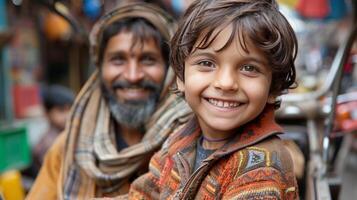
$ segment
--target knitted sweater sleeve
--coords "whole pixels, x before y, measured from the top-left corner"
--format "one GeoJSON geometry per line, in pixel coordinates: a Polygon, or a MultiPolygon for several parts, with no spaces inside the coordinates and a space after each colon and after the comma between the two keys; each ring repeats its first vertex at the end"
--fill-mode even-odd
{"type": "Polygon", "coordinates": [[[222,197],[222,199],[240,199],[244,200],[248,199],[277,199],[292,200],[299,199],[297,189],[296,182],[287,180],[285,175],[280,171],[272,167],[261,167],[243,174],[230,183],[222,197]]]}
{"type": "Polygon", "coordinates": [[[138,178],[132,183],[130,188],[129,195],[129,199],[159,199],[160,195],[160,178],[162,171],[163,152],[161,149],[159,152],[155,153],[153,157],[151,159],[149,165],[149,171],[138,178]]]}

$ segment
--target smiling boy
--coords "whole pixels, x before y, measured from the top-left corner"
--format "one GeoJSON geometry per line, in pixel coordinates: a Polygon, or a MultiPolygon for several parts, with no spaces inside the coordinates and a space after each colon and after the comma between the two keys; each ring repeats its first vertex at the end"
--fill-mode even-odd
{"type": "Polygon", "coordinates": [[[128,197],[135,199],[298,199],[298,191],[291,158],[289,153],[278,136],[283,130],[274,120],[274,110],[280,103],[275,99],[288,89],[292,87],[295,81],[295,68],[294,64],[297,48],[296,37],[290,25],[278,10],[276,2],[272,0],[197,0],[189,7],[178,29],[171,42],[171,63],[176,73],[178,90],[193,110],[195,117],[183,128],[169,137],[160,151],[150,161],[150,171],[133,182],[128,197]]]}

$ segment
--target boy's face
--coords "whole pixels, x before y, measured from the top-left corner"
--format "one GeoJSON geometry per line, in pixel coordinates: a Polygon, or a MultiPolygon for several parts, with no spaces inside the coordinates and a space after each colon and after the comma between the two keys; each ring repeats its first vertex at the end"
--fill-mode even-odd
{"type": "Polygon", "coordinates": [[[232,25],[223,29],[223,30],[208,48],[204,49],[197,49],[188,56],[185,61],[185,72],[184,76],[185,83],[178,79],[178,86],[179,90],[184,91],[186,100],[193,110],[198,118],[202,130],[205,135],[214,138],[222,138],[227,137],[233,133],[236,129],[257,117],[263,110],[267,102],[273,103],[274,97],[269,95],[269,91],[272,79],[272,73],[267,61],[261,52],[252,45],[246,36],[246,42],[249,53],[245,52],[242,48],[237,37],[224,49],[220,50],[226,43],[232,31],[232,25]]]}

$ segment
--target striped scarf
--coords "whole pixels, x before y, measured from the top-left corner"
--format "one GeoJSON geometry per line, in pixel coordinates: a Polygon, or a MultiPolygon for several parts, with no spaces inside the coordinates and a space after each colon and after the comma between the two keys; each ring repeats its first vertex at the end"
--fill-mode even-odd
{"type": "MultiPolygon", "coordinates": [[[[159,149],[167,137],[171,133],[187,120],[191,114],[191,110],[183,99],[174,95],[170,95],[167,91],[174,79],[173,70],[169,68],[166,77],[158,108],[146,125],[146,132],[141,142],[124,149],[119,152],[117,151],[114,140],[115,136],[114,127],[115,123],[110,116],[110,110],[104,98],[101,90],[98,70],[93,73],[78,95],[72,108],[70,118],[65,131],[67,137],[60,174],[60,182],[58,190],[58,199],[87,199],[94,198],[96,195],[101,196],[127,193],[126,189],[122,190],[128,182],[130,178],[147,164],[152,154],[159,149]]],[[[155,21],[154,25],[159,26],[158,30],[168,29],[167,21],[163,20],[163,16],[162,11],[145,4],[134,4],[113,11],[107,15],[95,26],[91,35],[91,44],[95,43],[94,38],[99,38],[99,32],[103,30],[105,26],[117,20],[128,17],[141,17],[146,19],[151,22],[155,21]]],[[[162,34],[169,40],[172,31],[168,30],[162,34]]],[[[96,45],[92,45],[92,53],[96,53],[96,45]]]]}

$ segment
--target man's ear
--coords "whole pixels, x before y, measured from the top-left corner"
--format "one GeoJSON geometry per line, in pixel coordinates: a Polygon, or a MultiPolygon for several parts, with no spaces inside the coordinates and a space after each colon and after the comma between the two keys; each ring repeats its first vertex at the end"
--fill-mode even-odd
{"type": "Polygon", "coordinates": [[[183,81],[179,78],[177,76],[176,81],[177,87],[179,91],[184,93],[185,92],[184,85],[183,81]]]}

